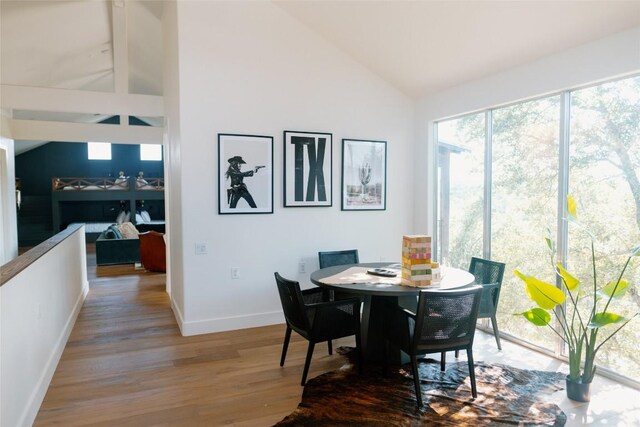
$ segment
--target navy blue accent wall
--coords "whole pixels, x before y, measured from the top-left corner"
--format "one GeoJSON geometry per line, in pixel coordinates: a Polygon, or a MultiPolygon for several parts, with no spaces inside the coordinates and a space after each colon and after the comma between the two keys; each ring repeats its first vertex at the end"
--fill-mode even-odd
{"type": "Polygon", "coordinates": [[[138,145],[112,144],[112,160],[88,160],[88,149],[86,143],[52,142],[21,154],[15,157],[16,176],[21,179],[23,195],[51,195],[51,177],[117,177],[120,170],[124,171],[126,176],[137,176],[139,171],[143,171],[145,176],[150,178],[163,177],[164,171],[163,161],[140,161],[140,149],[138,145]]]}

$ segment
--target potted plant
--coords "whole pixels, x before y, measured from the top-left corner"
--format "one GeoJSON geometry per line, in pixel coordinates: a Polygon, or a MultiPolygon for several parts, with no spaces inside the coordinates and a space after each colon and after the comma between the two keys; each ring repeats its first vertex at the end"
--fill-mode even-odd
{"type": "Polygon", "coordinates": [[[551,263],[561,284],[561,288],[514,270],[515,275],[524,282],[527,295],[538,306],[521,313],[516,313],[537,326],[547,326],[565,342],[568,349],[569,359],[569,373],[567,377],[567,395],[570,399],[580,401],[590,401],[590,386],[596,370],[595,359],[598,352],[609,340],[635,317],[638,312],[629,318],[613,313],[611,309],[613,303],[624,296],[630,284],[623,276],[633,257],[640,255],[640,245],[636,246],[631,252],[619,274],[603,286],[597,273],[594,238],[577,220],[576,203],[572,196],[567,196],[568,221],[586,231],[591,241],[592,284],[581,285],[581,281],[564,269],[561,263],[556,263],[556,250],[554,242],[550,235],[545,239],[551,253],[551,263]],[[602,329],[607,327],[612,330],[608,333],[602,329]],[[558,322],[552,323],[553,314],[558,322]]]}

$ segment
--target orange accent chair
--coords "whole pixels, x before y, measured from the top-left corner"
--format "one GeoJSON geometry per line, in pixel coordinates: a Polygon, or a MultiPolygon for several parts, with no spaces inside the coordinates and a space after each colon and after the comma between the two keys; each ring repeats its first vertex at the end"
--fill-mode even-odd
{"type": "Polygon", "coordinates": [[[166,272],[166,247],[164,238],[164,234],[154,231],[151,231],[139,234],[140,252],[140,259],[143,266],[146,270],[153,272],[166,272]]]}

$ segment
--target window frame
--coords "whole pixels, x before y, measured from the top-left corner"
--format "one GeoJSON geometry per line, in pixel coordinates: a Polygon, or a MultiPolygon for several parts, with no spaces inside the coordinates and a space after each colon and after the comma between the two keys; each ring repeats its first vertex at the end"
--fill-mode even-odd
{"type": "MultiPolygon", "coordinates": [[[[566,265],[569,250],[568,245],[568,225],[566,207],[566,199],[569,189],[571,126],[571,97],[573,92],[619,81],[640,77],[638,72],[583,85],[578,85],[570,88],[499,105],[437,119],[432,122],[433,154],[432,166],[434,171],[432,176],[436,184],[432,200],[435,207],[432,222],[432,228],[435,232],[434,241],[434,258],[440,260],[441,256],[438,252],[440,245],[440,209],[441,205],[440,144],[438,133],[438,124],[445,122],[483,113],[485,114],[485,132],[484,181],[483,250],[484,258],[491,259],[491,226],[492,172],[493,112],[500,109],[537,100],[556,96],[560,97],[560,117],[558,145],[558,165],[559,169],[557,202],[558,208],[556,244],[559,260],[566,265]]],[[[556,336],[552,352],[508,333],[500,332],[506,339],[558,359],[567,361],[567,354],[564,343],[560,338],[556,336]]],[[[598,371],[606,376],[631,387],[640,389],[640,382],[610,369],[599,366],[598,371]]],[[[484,319],[478,323],[479,329],[492,333],[488,320],[484,319]]],[[[561,288],[560,279],[557,277],[557,286],[561,288]]]]}

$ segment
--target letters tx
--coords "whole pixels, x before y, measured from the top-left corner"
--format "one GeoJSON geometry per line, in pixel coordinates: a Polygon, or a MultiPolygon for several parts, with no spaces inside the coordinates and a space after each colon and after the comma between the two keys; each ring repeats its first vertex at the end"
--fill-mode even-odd
{"type": "Polygon", "coordinates": [[[326,137],[292,136],[291,142],[294,146],[294,201],[326,201],[327,199],[323,169],[326,144],[327,140],[326,137]],[[308,168],[306,198],[304,194],[304,176],[305,172],[304,151],[304,146],[307,146],[308,168]],[[316,197],[316,187],[317,189],[317,200],[316,197]]]}

